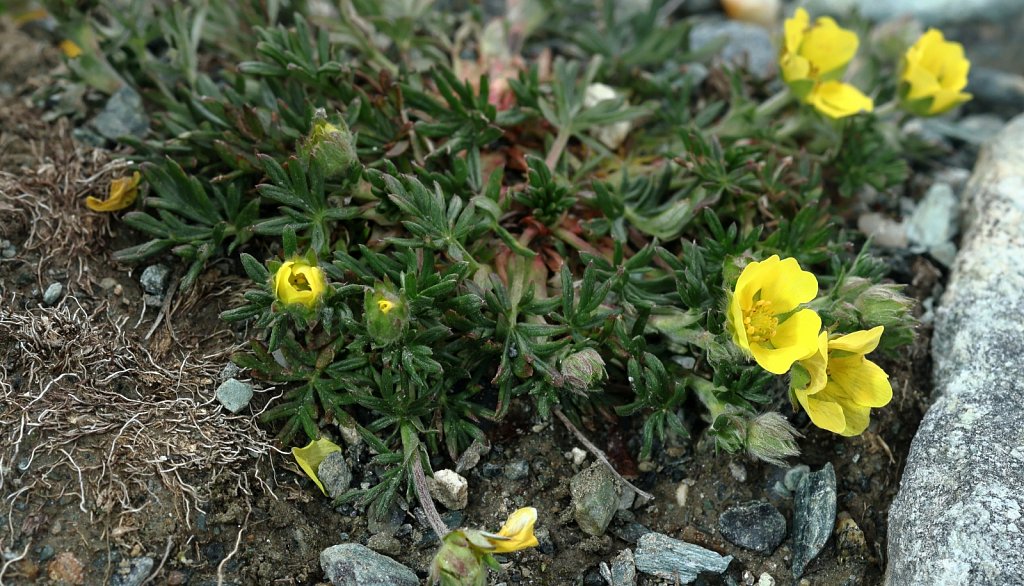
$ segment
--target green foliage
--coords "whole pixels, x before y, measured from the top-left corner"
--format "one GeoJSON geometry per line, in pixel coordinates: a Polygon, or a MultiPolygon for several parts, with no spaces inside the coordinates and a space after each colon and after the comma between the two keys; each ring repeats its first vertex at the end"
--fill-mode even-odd
{"type": "Polygon", "coordinates": [[[148,187],[140,209],[124,215],[125,222],[149,239],[117,254],[132,262],[170,251],[186,261],[186,288],[213,259],[238,256],[253,286],[223,319],[250,322],[253,340],[234,360],[285,393],[260,416],[285,445],[319,437],[335,423],[356,430],[376,454],[372,463],[384,467],[377,484],[346,494],[381,514],[410,483],[413,459],[442,448],[453,459],[518,401],[543,418],[556,406],[573,418],[599,411],[637,419],[643,458],[668,439],[689,436],[692,408],[705,412],[716,446],[776,462],[793,452],[787,422],[772,411],[786,393],[785,385],[743,357],[726,328],[725,307],[740,272],[747,263],[777,253],[817,273],[824,292],[814,305],[829,328],[885,327],[888,348],[908,342],[913,326],[907,302],[868,253],[851,254],[832,188],[847,196],[867,184],[883,190],[904,180],[907,167],[874,116],[831,127],[778,99],[763,100],[740,72],[713,71],[717,87],[700,87],[678,73],[704,56],[687,53],[688,21],[665,23],[661,2],[627,19],[618,18],[614,2],[538,2],[518,38],[489,39],[478,8],[463,14],[440,12],[426,3],[347,2],[325,19],[294,2],[150,3],[100,0],[87,15],[66,7],[60,14],[64,30],[92,30],[98,76],[77,78],[100,90],[111,80],[134,87],[145,99],[154,129],[143,139],[129,139],[148,187]],[[272,285],[281,261],[301,256],[327,273],[328,289],[313,309],[284,305],[272,285]],[[629,140],[615,153],[591,133],[619,122],[630,124],[629,140]],[[618,98],[590,103],[586,91],[596,81],[614,85],[618,98]],[[550,68],[525,56],[552,49],[550,68]],[[279,242],[284,255],[262,259],[279,242]]]}

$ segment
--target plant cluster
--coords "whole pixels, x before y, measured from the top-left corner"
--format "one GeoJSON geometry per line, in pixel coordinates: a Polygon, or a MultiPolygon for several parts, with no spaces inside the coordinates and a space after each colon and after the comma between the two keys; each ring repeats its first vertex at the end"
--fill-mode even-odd
{"type": "MultiPolygon", "coordinates": [[[[859,395],[836,370],[877,347],[891,350],[911,340],[914,321],[898,286],[883,283],[884,266],[835,219],[844,197],[870,185],[882,190],[906,179],[905,153],[872,100],[839,79],[856,51],[858,37],[825,18],[812,25],[802,9],[786,24],[779,68],[795,96],[811,109],[771,95],[739,71],[713,67],[711,81],[679,75],[688,65],[711,57],[688,51],[686,22],[664,25],[657,0],[647,12],[620,19],[613,1],[528,2],[515,17],[488,14],[485,7],[456,2],[444,12],[425,2],[346,1],[326,13],[299,0],[207,3],[97,0],[83,13],[75,2],[48,2],[78,52],[67,57],[76,79],[98,92],[135,91],[152,112],[152,129],[146,137],[125,137],[140,165],[143,198],[121,218],[149,239],[117,254],[129,262],[171,252],[187,265],[182,287],[189,287],[213,258],[237,258],[253,284],[244,304],[223,314],[230,321],[252,320],[256,334],[236,363],[287,392],[261,416],[284,444],[303,444],[336,434],[335,425],[357,432],[372,448],[380,482],[339,496],[383,512],[401,493],[412,494],[415,470],[442,447],[453,459],[518,403],[544,417],[557,408],[575,420],[598,412],[636,419],[643,458],[660,442],[690,434],[684,412],[706,410],[716,446],[776,463],[797,452],[796,432],[779,409],[789,392],[817,426],[848,435],[864,431],[868,409],[885,403],[877,395],[859,395]],[[845,49],[824,56],[819,47],[832,43],[845,49]]],[[[965,99],[960,82],[967,61],[931,30],[907,52],[900,87],[879,87],[917,113],[935,114],[965,99]]]]}

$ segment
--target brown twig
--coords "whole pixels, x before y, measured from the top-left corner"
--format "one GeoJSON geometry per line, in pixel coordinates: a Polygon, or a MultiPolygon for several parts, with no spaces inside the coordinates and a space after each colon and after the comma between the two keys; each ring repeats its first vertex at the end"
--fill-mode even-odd
{"type": "Polygon", "coordinates": [[[419,454],[417,454],[413,457],[412,468],[414,484],[419,501],[425,512],[428,522],[440,541],[449,531],[437,511],[429,492],[429,490],[419,454]]]}
{"type": "Polygon", "coordinates": [[[562,422],[577,438],[591,454],[608,468],[617,479],[634,491],[637,495],[649,500],[653,500],[654,496],[640,489],[626,479],[612,466],[605,453],[587,439],[585,435],[562,413],[561,409],[556,407],[552,411],[562,422]]]}

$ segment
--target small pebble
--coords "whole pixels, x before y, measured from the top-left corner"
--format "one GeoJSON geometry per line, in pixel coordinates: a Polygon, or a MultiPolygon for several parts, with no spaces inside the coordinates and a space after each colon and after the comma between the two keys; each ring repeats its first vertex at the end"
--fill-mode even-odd
{"type": "Polygon", "coordinates": [[[735,462],[730,462],[728,466],[730,472],[732,476],[737,482],[744,483],[746,482],[748,477],[746,468],[742,464],[735,462]]]}
{"type": "Polygon", "coordinates": [[[236,414],[243,410],[249,403],[253,396],[253,389],[251,385],[232,378],[223,382],[218,388],[216,392],[216,399],[229,411],[236,414]]]}
{"type": "Polygon", "coordinates": [[[575,447],[568,453],[567,457],[570,459],[574,466],[579,466],[583,464],[587,457],[587,452],[581,448],[575,447]]]}
{"type": "Polygon", "coordinates": [[[158,296],[162,296],[166,289],[170,274],[170,268],[161,264],[154,264],[145,268],[140,278],[140,283],[145,292],[158,296]]]}
{"type": "Polygon", "coordinates": [[[63,284],[56,282],[49,285],[45,291],[42,298],[43,303],[48,306],[52,306],[56,304],[63,292],[63,284]]]}
{"type": "Polygon", "coordinates": [[[519,460],[517,461],[511,462],[504,467],[504,474],[509,480],[516,481],[526,478],[529,474],[530,470],[528,462],[524,460],[519,460]]]}
{"type": "Polygon", "coordinates": [[[435,472],[433,478],[428,481],[431,495],[449,510],[460,510],[465,509],[468,503],[468,480],[452,470],[443,469],[435,472]]]}

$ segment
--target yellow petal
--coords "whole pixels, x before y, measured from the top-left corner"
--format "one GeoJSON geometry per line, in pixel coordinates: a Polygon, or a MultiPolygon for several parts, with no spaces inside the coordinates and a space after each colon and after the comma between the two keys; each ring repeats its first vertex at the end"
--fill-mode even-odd
{"type": "Polygon", "coordinates": [[[877,326],[869,330],[862,330],[849,334],[840,336],[829,341],[828,346],[829,350],[839,350],[861,355],[865,355],[875,350],[879,343],[880,338],[884,331],[884,326],[877,326]]]}
{"type": "Polygon", "coordinates": [[[810,61],[818,77],[841,71],[853,59],[859,44],[859,40],[856,34],[838,26],[834,20],[828,17],[821,17],[806,34],[798,52],[810,61]]]}
{"type": "Polygon", "coordinates": [[[770,340],[774,348],[769,348],[759,344],[751,344],[751,351],[756,362],[764,369],[775,374],[785,374],[795,361],[807,358],[818,350],[818,335],[821,325],[820,317],[813,310],[805,309],[796,312],[778,326],[775,336],[770,340]]]}
{"type": "Polygon", "coordinates": [[[818,427],[834,433],[842,433],[847,427],[845,416],[842,407],[837,403],[819,398],[819,395],[809,395],[801,391],[796,391],[795,394],[798,401],[807,413],[813,424],[818,427]]]}
{"type": "Polygon", "coordinates": [[[936,115],[941,114],[964,102],[968,101],[973,97],[972,94],[941,89],[936,92],[929,110],[929,115],[936,115]]]}
{"type": "Polygon", "coordinates": [[[729,296],[729,307],[727,317],[729,326],[733,334],[733,339],[737,346],[743,350],[749,352],[750,348],[745,328],[743,324],[743,310],[739,298],[735,293],[729,296]]]}
{"type": "Polygon", "coordinates": [[[801,8],[797,8],[792,18],[788,19],[784,22],[784,49],[786,53],[793,55],[797,53],[809,24],[809,15],[805,9],[801,8]]]}
{"type": "Polygon", "coordinates": [[[807,101],[823,114],[836,119],[853,115],[863,111],[869,112],[873,111],[873,101],[851,85],[836,81],[825,81],[815,87],[809,95],[807,101]]]}
{"type": "Polygon", "coordinates": [[[508,539],[489,539],[494,547],[492,553],[507,553],[537,546],[539,543],[535,536],[533,531],[537,516],[537,510],[532,507],[524,507],[512,513],[499,531],[497,535],[508,539]]]}
{"type": "Polygon", "coordinates": [[[59,47],[68,59],[74,59],[80,56],[83,51],[75,42],[68,39],[66,39],[60,42],[59,47]]]}
{"type": "Polygon", "coordinates": [[[284,262],[274,275],[274,292],[277,299],[286,305],[299,304],[310,308],[314,307],[326,289],[326,281],[323,271],[319,267],[311,265],[303,260],[296,260],[284,262]],[[296,282],[304,283],[301,287],[297,286],[296,282]]]}
{"type": "Polygon", "coordinates": [[[802,270],[796,258],[787,258],[780,261],[778,255],[774,255],[765,261],[765,264],[774,259],[774,264],[766,264],[764,268],[772,270],[771,274],[765,275],[761,285],[761,299],[766,299],[772,301],[772,308],[775,314],[782,314],[791,311],[801,304],[812,300],[818,295],[818,284],[816,278],[812,273],[802,270]]]}
{"type": "Polygon", "coordinates": [[[112,180],[109,188],[107,200],[100,200],[92,196],[87,197],[85,203],[90,210],[100,212],[112,212],[124,209],[132,205],[138,196],[138,188],[141,178],[139,172],[134,172],[131,177],[123,177],[112,180]]]}
{"type": "Polygon", "coordinates": [[[846,428],[838,433],[846,437],[851,437],[859,435],[866,430],[870,422],[870,408],[853,405],[843,405],[844,415],[846,422],[846,428]]]}
{"type": "Polygon", "coordinates": [[[834,392],[840,397],[858,405],[868,407],[881,407],[886,405],[891,401],[893,392],[887,374],[875,363],[866,359],[859,355],[831,359],[829,361],[830,386],[835,385],[834,392]]]}
{"type": "Polygon", "coordinates": [[[903,73],[902,80],[910,86],[905,99],[910,100],[915,100],[932,96],[941,89],[939,82],[932,72],[917,64],[908,64],[903,73]]]}
{"type": "Polygon", "coordinates": [[[786,54],[780,60],[780,69],[782,73],[783,80],[789,83],[809,79],[811,66],[809,61],[804,57],[797,55],[792,55],[786,54]]]}
{"type": "Polygon", "coordinates": [[[810,377],[809,383],[806,388],[799,390],[807,394],[813,394],[822,390],[825,386],[828,379],[827,375],[828,357],[827,353],[828,345],[828,336],[827,332],[820,332],[818,339],[818,346],[817,351],[807,358],[801,360],[800,363],[807,371],[810,377]]]}
{"type": "Polygon", "coordinates": [[[326,491],[318,477],[318,469],[322,461],[330,454],[341,450],[340,447],[329,440],[321,438],[311,442],[303,448],[293,447],[291,451],[296,461],[309,478],[319,487],[323,494],[327,495],[326,491]]]}

